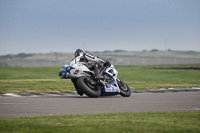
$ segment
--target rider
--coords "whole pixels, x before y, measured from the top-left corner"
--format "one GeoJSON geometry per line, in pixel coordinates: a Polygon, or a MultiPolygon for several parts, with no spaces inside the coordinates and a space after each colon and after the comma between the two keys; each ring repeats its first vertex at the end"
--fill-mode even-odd
{"type": "MultiPolygon", "coordinates": [[[[72,59],[72,63],[70,65],[75,64],[77,63],[75,62],[81,62],[83,64],[91,70],[95,72],[95,77],[96,79],[100,79],[101,77],[100,73],[100,69],[102,66],[107,67],[111,65],[109,62],[110,61],[106,61],[98,57],[93,56],[80,49],[79,50],[78,48],[74,54],[75,57],[72,59]]],[[[69,65],[67,65],[67,64],[61,68],[59,74],[60,78],[63,79],[68,78],[68,76],[66,70],[66,69],[69,65]]]]}
{"type": "Polygon", "coordinates": [[[74,54],[75,58],[74,56],[74,60],[75,62],[73,63],[80,62],[90,69],[90,70],[94,70],[95,74],[95,78],[98,79],[102,78],[101,77],[100,73],[100,69],[102,66],[107,67],[111,65],[109,62],[110,61],[106,61],[98,57],[93,56],[80,49],[77,49],[75,53],[74,54]]]}

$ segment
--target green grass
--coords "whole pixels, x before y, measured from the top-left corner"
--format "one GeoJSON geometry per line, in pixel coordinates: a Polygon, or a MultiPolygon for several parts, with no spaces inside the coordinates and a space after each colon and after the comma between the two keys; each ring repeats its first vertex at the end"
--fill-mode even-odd
{"type": "Polygon", "coordinates": [[[58,67],[0,67],[0,80],[4,80],[5,79],[9,80],[24,79],[57,79],[58,77],[58,71],[61,69],[58,67]]]}
{"type": "MultiPolygon", "coordinates": [[[[200,87],[200,81],[199,83],[200,75],[200,70],[191,70],[169,69],[148,69],[151,68],[160,67],[164,68],[177,67],[187,68],[192,67],[200,67],[200,64],[190,64],[188,65],[167,65],[145,66],[126,66],[116,67],[119,73],[118,77],[126,83],[127,83],[131,90],[157,89],[161,88],[184,87],[200,87]]],[[[68,80],[63,79],[59,79],[58,75],[59,67],[0,67],[0,93],[12,93],[43,92],[56,92],[71,91],[75,91],[75,89],[69,78],[68,80]]]]}
{"type": "Polygon", "coordinates": [[[19,80],[0,80],[0,93],[4,94],[5,93],[26,93],[30,92],[34,93],[47,92],[60,92],[71,91],[75,91],[75,89],[71,81],[70,80],[52,79],[23,79],[19,80]]]}
{"type": "Polygon", "coordinates": [[[120,67],[118,68],[119,72],[119,78],[127,83],[131,89],[137,90],[154,89],[164,88],[183,87],[200,87],[200,71],[198,70],[187,70],[167,69],[145,69],[130,67],[120,67]]]}
{"type": "Polygon", "coordinates": [[[9,132],[29,132],[33,133],[38,132],[53,132],[51,133],[57,132],[78,133],[82,132],[101,133],[105,132],[110,133],[114,132],[115,133],[129,133],[136,132],[134,133],[142,132],[140,133],[146,132],[150,133],[151,132],[156,133],[154,132],[174,133],[181,132],[179,133],[186,132],[200,132],[200,112],[155,112],[153,113],[147,112],[143,113],[126,113],[104,114],[100,114],[78,115],[56,116],[49,116],[27,117],[5,118],[0,118],[0,133],[9,132]]]}
{"type": "Polygon", "coordinates": [[[159,65],[141,65],[131,66],[129,67],[140,68],[200,68],[200,64],[161,64],[159,65]]]}

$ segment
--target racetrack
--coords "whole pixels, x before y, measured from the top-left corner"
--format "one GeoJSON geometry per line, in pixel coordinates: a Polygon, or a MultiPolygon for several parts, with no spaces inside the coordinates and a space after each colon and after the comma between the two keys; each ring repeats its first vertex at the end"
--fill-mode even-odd
{"type": "Polygon", "coordinates": [[[127,98],[119,96],[106,97],[94,98],[89,98],[85,96],[81,97],[77,95],[59,96],[25,97],[21,97],[9,98],[11,97],[0,98],[0,117],[6,117],[29,116],[36,116],[57,115],[80,114],[89,114],[106,113],[129,112],[159,112],[184,111],[200,111],[200,91],[196,92],[184,92],[170,93],[172,92],[164,93],[132,93],[131,97],[127,98]]]}

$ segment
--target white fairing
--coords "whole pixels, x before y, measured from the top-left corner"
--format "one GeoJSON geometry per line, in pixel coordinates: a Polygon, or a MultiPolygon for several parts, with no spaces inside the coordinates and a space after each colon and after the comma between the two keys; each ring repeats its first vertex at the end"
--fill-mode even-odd
{"type": "Polygon", "coordinates": [[[91,76],[83,71],[88,71],[93,72],[91,71],[84,65],[80,63],[71,65],[73,63],[70,64],[72,68],[71,69],[68,73],[69,75],[69,77],[73,78],[77,78],[83,76],[91,76]]]}
{"type": "Polygon", "coordinates": [[[112,64],[111,66],[106,69],[105,72],[111,76],[112,76],[115,82],[112,83],[106,86],[105,86],[104,90],[105,88],[105,92],[120,92],[119,86],[118,86],[117,82],[117,78],[118,72],[114,67],[112,64]],[[113,72],[110,72],[111,71],[113,72]]]}
{"type": "Polygon", "coordinates": [[[106,69],[106,71],[107,73],[115,78],[117,78],[118,72],[112,64],[111,65],[111,66],[106,69]],[[112,68],[113,72],[113,74],[109,72],[112,68]]]}

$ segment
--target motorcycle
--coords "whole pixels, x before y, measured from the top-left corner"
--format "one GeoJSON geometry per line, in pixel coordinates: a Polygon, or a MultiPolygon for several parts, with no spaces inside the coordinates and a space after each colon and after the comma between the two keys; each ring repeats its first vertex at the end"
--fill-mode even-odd
{"type": "Polygon", "coordinates": [[[76,59],[73,59],[69,65],[66,64],[64,67],[62,67],[59,73],[59,76],[66,79],[71,79],[78,94],[81,96],[84,94],[85,94],[89,97],[109,96],[116,95],[120,94],[120,95],[124,97],[128,97],[131,96],[131,91],[129,87],[122,81],[116,76],[118,76],[118,72],[112,64],[109,65],[111,66],[106,66],[102,65],[101,69],[100,67],[100,72],[101,78],[96,80],[94,71],[90,70],[87,66],[80,62],[76,62],[76,59]]]}

